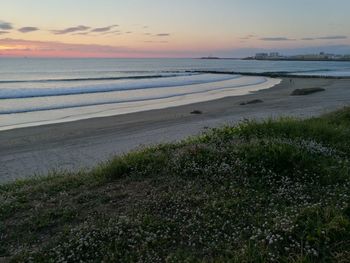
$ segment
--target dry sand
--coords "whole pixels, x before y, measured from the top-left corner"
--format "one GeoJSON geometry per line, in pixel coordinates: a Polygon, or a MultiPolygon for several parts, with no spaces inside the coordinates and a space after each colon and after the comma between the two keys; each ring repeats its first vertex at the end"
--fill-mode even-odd
{"type": "Polygon", "coordinates": [[[234,97],[165,109],[142,112],[110,117],[98,118],[66,123],[4,131],[0,132],[0,183],[7,182],[36,175],[44,175],[53,170],[64,170],[75,171],[83,168],[87,169],[118,154],[124,153],[136,148],[157,143],[177,141],[191,135],[199,134],[209,127],[216,127],[226,124],[233,124],[247,118],[260,120],[269,117],[291,116],[304,118],[318,115],[350,105],[350,80],[296,78],[293,85],[288,79],[284,79],[281,84],[267,90],[262,90],[249,95],[234,97]],[[313,88],[315,87],[325,88],[326,91],[305,96],[289,96],[295,88],[313,88]],[[263,100],[263,103],[239,105],[243,102],[250,101],[255,99],[263,100]],[[204,113],[197,115],[191,114],[195,109],[204,113]]]}

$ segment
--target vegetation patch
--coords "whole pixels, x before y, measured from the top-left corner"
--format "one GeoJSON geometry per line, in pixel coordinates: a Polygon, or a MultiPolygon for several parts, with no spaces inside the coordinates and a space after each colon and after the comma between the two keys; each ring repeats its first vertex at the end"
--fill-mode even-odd
{"type": "Polygon", "coordinates": [[[12,262],[348,262],[350,257],[350,108],[317,118],[301,120],[287,118],[276,121],[268,120],[261,123],[248,121],[236,126],[209,130],[201,136],[191,138],[179,143],[154,146],[118,157],[90,171],[73,174],[54,174],[48,177],[16,182],[0,186],[0,260],[12,262]]]}

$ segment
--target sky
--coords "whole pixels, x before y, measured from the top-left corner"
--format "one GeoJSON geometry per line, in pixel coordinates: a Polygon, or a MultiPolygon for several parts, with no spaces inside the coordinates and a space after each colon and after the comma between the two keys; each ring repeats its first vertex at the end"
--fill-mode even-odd
{"type": "Polygon", "coordinates": [[[350,0],[344,0],[1,0],[0,19],[0,56],[41,57],[195,57],[204,56],[241,57],[253,55],[257,52],[279,51],[285,55],[324,52],[343,54],[350,54],[350,0]]]}

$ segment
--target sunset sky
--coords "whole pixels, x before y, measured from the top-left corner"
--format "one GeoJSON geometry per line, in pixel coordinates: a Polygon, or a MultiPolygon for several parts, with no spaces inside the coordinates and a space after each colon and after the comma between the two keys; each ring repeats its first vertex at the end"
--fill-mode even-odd
{"type": "Polygon", "coordinates": [[[239,57],[251,55],[256,52],[276,50],[288,54],[317,52],[350,53],[350,0],[344,0],[146,0],[1,0],[0,19],[0,56],[57,57],[193,57],[210,55],[230,57],[239,57]]]}

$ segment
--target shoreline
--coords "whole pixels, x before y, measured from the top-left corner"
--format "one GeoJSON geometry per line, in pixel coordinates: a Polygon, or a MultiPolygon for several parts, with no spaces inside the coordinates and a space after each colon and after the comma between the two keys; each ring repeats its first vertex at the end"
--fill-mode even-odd
{"type": "Polygon", "coordinates": [[[29,106],[21,105],[15,112],[11,108],[12,104],[6,105],[6,99],[2,108],[9,108],[10,112],[8,115],[5,109],[0,112],[6,114],[2,116],[0,131],[9,130],[19,128],[39,126],[58,123],[62,123],[94,118],[99,117],[107,117],[158,109],[162,109],[186,105],[224,98],[231,96],[245,95],[259,90],[271,88],[282,81],[274,78],[238,76],[233,78],[229,75],[225,75],[227,79],[222,79],[217,81],[187,85],[166,87],[159,89],[158,87],[145,89],[140,92],[131,90],[122,90],[79,95],[84,102],[74,102],[71,106],[69,101],[75,94],[70,97],[63,96],[45,97],[35,97],[35,104],[31,103],[29,106]],[[174,95],[173,91],[174,87],[177,91],[174,95]],[[158,97],[152,97],[156,92],[158,97]],[[10,113],[16,113],[15,117],[10,113]]]}
{"type": "Polygon", "coordinates": [[[34,175],[43,175],[54,170],[76,171],[82,169],[89,169],[101,162],[105,162],[114,155],[118,155],[143,146],[177,141],[201,133],[207,129],[222,126],[226,124],[231,125],[248,118],[257,120],[287,116],[305,118],[316,116],[341,108],[350,104],[350,79],[310,78],[294,78],[294,86],[286,78],[279,84],[269,89],[258,91],[248,95],[238,96],[157,110],[153,110],[108,117],[95,118],[65,123],[55,124],[10,130],[6,131],[0,131],[0,161],[3,165],[0,175],[0,183],[4,183],[34,175]],[[304,96],[290,96],[291,92],[298,88],[312,88],[314,87],[326,88],[325,92],[304,96]],[[263,100],[263,103],[244,105],[239,103],[255,99],[263,100]],[[197,115],[191,114],[195,109],[204,113],[197,115]]]}

